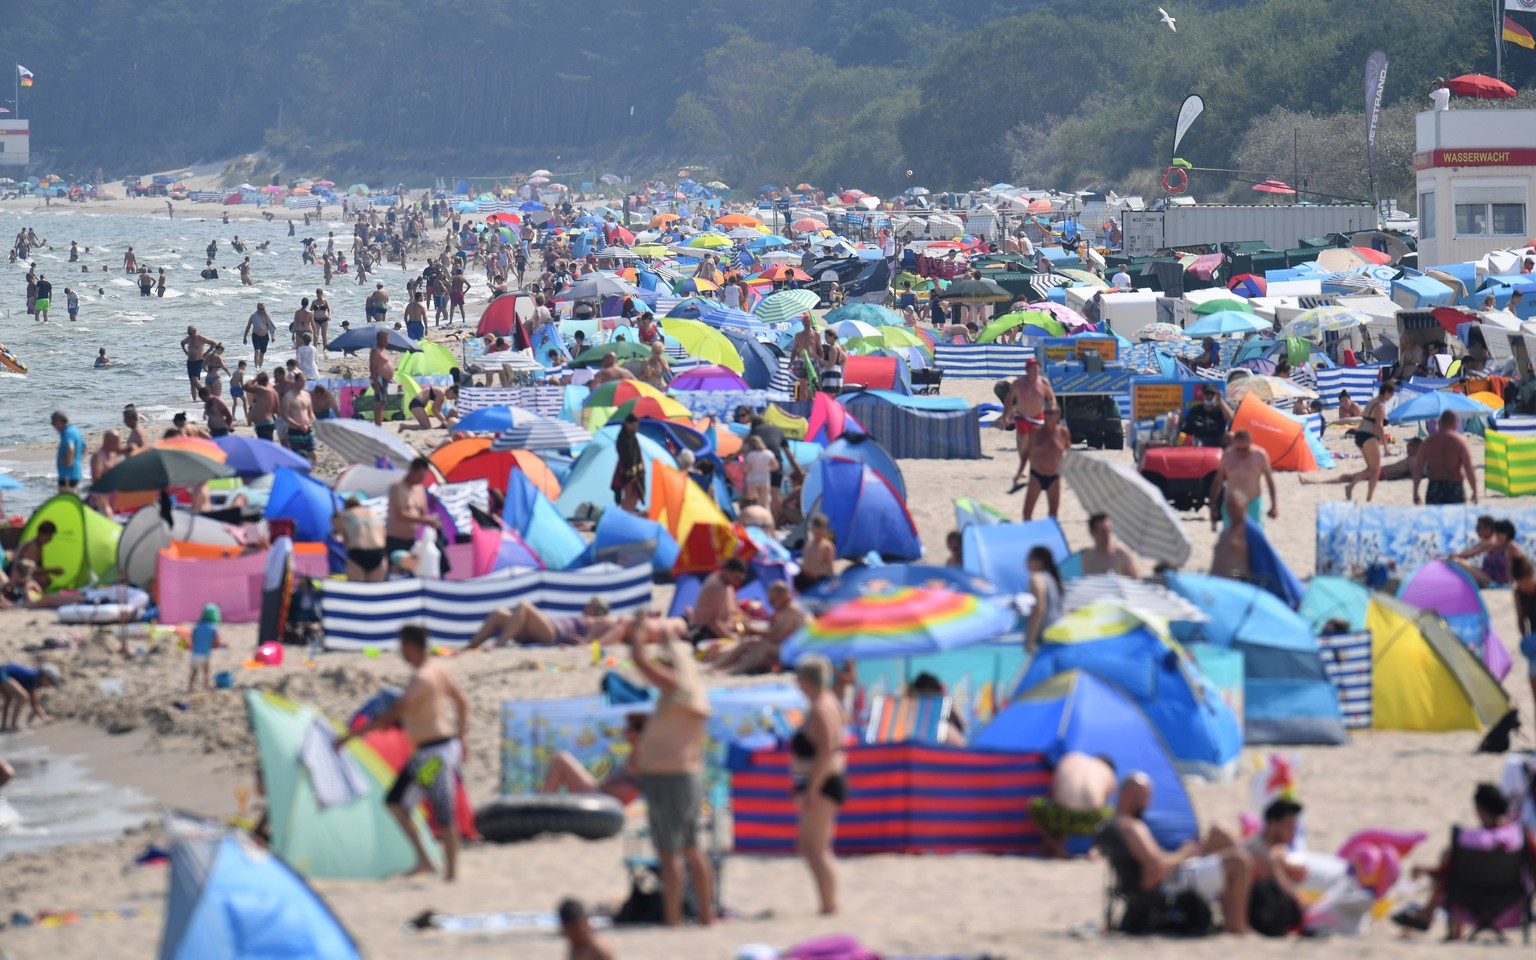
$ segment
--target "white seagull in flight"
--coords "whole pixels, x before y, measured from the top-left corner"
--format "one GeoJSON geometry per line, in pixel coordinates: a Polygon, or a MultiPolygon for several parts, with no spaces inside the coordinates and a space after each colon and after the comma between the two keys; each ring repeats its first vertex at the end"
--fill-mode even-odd
{"type": "Polygon", "coordinates": [[[1172,31],[1177,32],[1175,19],[1168,14],[1163,8],[1159,7],[1158,10],[1161,16],[1160,21],[1166,24],[1172,31]]]}

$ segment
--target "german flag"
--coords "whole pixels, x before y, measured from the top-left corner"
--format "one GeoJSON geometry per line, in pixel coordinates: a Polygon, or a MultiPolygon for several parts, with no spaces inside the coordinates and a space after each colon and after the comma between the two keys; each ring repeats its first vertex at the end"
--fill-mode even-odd
{"type": "Polygon", "coordinates": [[[1506,16],[1503,20],[1502,37],[1504,41],[1512,43],[1531,49],[1536,49],[1536,39],[1531,32],[1522,27],[1506,16]]]}
{"type": "MultiPolygon", "coordinates": [[[[33,75],[31,71],[19,64],[17,64],[18,77],[20,86],[25,87],[31,87],[33,84],[33,75]]],[[[1506,32],[1508,28],[1506,25],[1506,32]]]]}

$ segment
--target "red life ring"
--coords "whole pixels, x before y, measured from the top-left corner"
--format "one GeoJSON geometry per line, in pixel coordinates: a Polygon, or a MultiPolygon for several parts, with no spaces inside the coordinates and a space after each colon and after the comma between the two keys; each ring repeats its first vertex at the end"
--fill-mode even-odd
{"type": "Polygon", "coordinates": [[[1161,180],[1161,185],[1168,192],[1172,194],[1180,194],[1187,189],[1189,180],[1188,175],[1182,167],[1171,166],[1165,170],[1161,180]],[[1170,182],[1171,178],[1176,179],[1177,183],[1170,182]]]}

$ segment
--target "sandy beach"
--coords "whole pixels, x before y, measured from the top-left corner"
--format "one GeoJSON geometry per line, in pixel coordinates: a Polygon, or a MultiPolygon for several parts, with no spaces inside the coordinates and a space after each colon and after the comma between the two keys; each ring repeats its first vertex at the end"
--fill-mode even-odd
{"type": "MultiPolygon", "coordinates": [[[[818,918],[808,875],[799,860],[733,857],[724,870],[725,899],[736,917],[711,929],[623,930],[610,935],[624,958],[731,957],[743,943],[762,942],[782,947],[818,934],[848,931],[887,955],[969,953],[1074,957],[1102,954],[1098,938],[1073,934],[1102,917],[1102,864],[977,856],[929,857],[875,856],[841,861],[844,915],[818,918]]],[[[124,661],[101,645],[87,644],[65,663],[70,683],[47,694],[46,707],[58,717],[91,725],[61,738],[62,749],[84,753],[102,778],[133,787],[170,806],[217,818],[237,814],[237,789],[251,782],[254,751],[239,690],[187,694],[185,653],[161,649],[124,661]],[[122,678],[122,696],[104,695],[99,680],[122,678]]],[[[449,887],[433,879],[316,884],[370,958],[454,956],[553,958],[564,954],[556,938],[534,933],[461,934],[407,932],[405,921],[426,909],[462,914],[551,910],[562,895],[615,903],[627,892],[620,841],[543,840],[515,846],[477,845],[465,853],[461,881],[449,887]]],[[[1428,831],[1430,838],[1412,860],[1431,860],[1454,823],[1470,821],[1473,784],[1497,778],[1502,757],[1476,754],[1477,734],[1357,733],[1346,747],[1286,748],[1297,761],[1310,848],[1328,851],[1364,827],[1428,831]]],[[[54,849],[0,861],[0,902],[24,912],[163,906],[167,868],[127,866],[160,832],[151,825],[109,842],[54,849]]],[[[601,671],[583,650],[504,650],[456,656],[450,664],[473,704],[467,786],[477,806],[495,794],[498,704],[506,700],[595,693],[601,671]]],[[[248,671],[239,666],[255,628],[226,628],[231,648],[214,653],[214,670],[234,670],[237,687],[267,687],[344,717],[383,682],[404,679],[406,667],[391,657],[325,654],[310,668],[294,650],[283,667],[248,671]]],[[[1016,514],[1023,495],[1005,495],[1014,466],[1012,434],[984,434],[985,460],[899,462],[929,560],[942,562],[944,535],[953,527],[952,497],[971,496],[1016,514]]],[[[163,911],[151,917],[3,930],[0,945],[14,959],[150,956],[159,940],[163,911]]],[[[1342,497],[1341,486],[1300,485],[1295,474],[1279,475],[1281,518],[1268,526],[1278,551],[1303,576],[1313,570],[1315,505],[1342,497]]],[[[1300,944],[1290,941],[1244,943],[1244,955],[1411,956],[1429,947],[1400,940],[1390,925],[1378,924],[1366,939],[1300,944]]],[[[15,659],[46,637],[80,633],[44,612],[0,612],[0,657],[15,659]]],[[[1234,824],[1249,803],[1247,775],[1230,784],[1189,783],[1202,824],[1234,824]]],[[[1151,940],[1134,946],[1152,957],[1228,955],[1234,945],[1217,938],[1201,942],[1151,940]]],[[[1212,537],[1203,516],[1186,515],[1195,571],[1209,566],[1212,537]]],[[[1085,515],[1070,491],[1063,496],[1060,520],[1074,549],[1086,544],[1085,515]]],[[[1517,636],[1508,591],[1484,592],[1499,633],[1511,645],[1517,636]]],[[[990,381],[949,381],[944,391],[976,403],[990,398],[990,381]]],[[[1524,715],[1531,716],[1532,702],[1519,661],[1507,685],[1524,715]]],[[[1386,483],[1378,489],[1378,503],[1411,503],[1408,483],[1386,483]]],[[[12,743],[57,735],[50,729],[0,740],[0,754],[12,743]]],[[[442,439],[441,430],[404,435],[423,448],[442,439]]],[[[1242,759],[1249,771],[1270,751],[1249,748],[1242,759]]],[[[1329,447],[1339,454],[1354,448],[1330,431],[1329,447]]],[[[1341,470],[1358,470],[1359,460],[1341,459],[1341,470]]],[[[1104,455],[1130,462],[1129,451],[1104,455]]]]}

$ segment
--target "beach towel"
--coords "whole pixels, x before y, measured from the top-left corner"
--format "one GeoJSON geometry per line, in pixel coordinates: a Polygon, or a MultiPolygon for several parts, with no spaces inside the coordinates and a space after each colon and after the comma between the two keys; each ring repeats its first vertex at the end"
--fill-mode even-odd
{"type": "Polygon", "coordinates": [[[328,723],[317,716],[304,735],[300,748],[300,759],[308,772],[317,802],[322,810],[335,806],[343,806],[369,793],[370,781],[351,756],[338,751],[333,745],[333,734],[328,723]]]}

